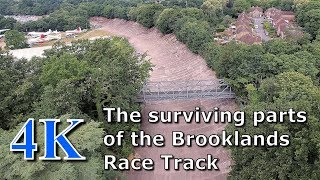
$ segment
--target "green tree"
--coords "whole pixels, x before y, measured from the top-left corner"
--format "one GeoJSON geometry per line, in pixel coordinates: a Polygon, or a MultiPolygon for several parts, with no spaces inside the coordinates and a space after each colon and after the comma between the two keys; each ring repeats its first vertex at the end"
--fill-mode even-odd
{"type": "Polygon", "coordinates": [[[162,33],[167,34],[172,33],[174,30],[175,24],[179,17],[179,14],[180,10],[178,9],[169,8],[171,9],[166,9],[162,11],[162,12],[159,16],[156,22],[156,26],[162,33]]]}
{"type": "Polygon", "coordinates": [[[181,17],[185,17],[194,18],[198,20],[204,20],[205,16],[205,15],[203,11],[203,10],[196,8],[183,8],[182,10],[181,8],[180,15],[181,13],[181,17]]]}
{"type": "Polygon", "coordinates": [[[298,22],[301,26],[306,28],[307,30],[313,37],[314,38],[318,29],[319,29],[318,24],[317,22],[319,18],[317,13],[320,8],[320,2],[318,1],[309,1],[311,2],[303,3],[297,8],[297,20],[298,22]]]}
{"type": "Polygon", "coordinates": [[[279,57],[279,58],[283,60],[283,66],[285,69],[285,71],[293,71],[298,72],[307,76],[308,76],[314,80],[315,83],[320,69],[317,68],[317,64],[318,62],[317,57],[310,53],[305,51],[299,51],[291,55],[283,55],[279,57]]]}
{"type": "Polygon", "coordinates": [[[3,51],[0,51],[0,105],[0,128],[7,129],[9,125],[10,120],[14,114],[12,112],[13,107],[10,107],[11,104],[13,99],[12,96],[13,91],[21,84],[25,75],[24,68],[19,65],[22,62],[15,62],[13,57],[4,53],[3,51]]]}
{"type": "Polygon", "coordinates": [[[128,12],[128,8],[119,6],[115,6],[114,9],[114,17],[122,19],[124,19],[128,20],[128,15],[127,17],[128,12]]]}
{"type": "MultiPolygon", "coordinates": [[[[208,64],[215,69],[219,76],[226,78],[240,97],[246,97],[246,92],[245,87],[250,83],[258,86],[261,81],[266,75],[262,69],[261,62],[263,58],[264,50],[261,46],[257,45],[250,46],[231,42],[225,46],[213,51],[212,53],[206,53],[208,64]]],[[[212,47],[211,49],[216,47],[212,47]]]]}
{"type": "MultiPolygon", "coordinates": [[[[112,40],[98,40],[92,43],[88,41],[83,41],[77,42],[70,46],[58,44],[51,50],[46,53],[50,61],[42,69],[46,69],[40,77],[42,83],[46,86],[42,99],[49,99],[44,101],[40,101],[36,106],[37,114],[47,114],[53,116],[67,112],[71,112],[75,113],[82,112],[88,115],[92,118],[104,123],[107,132],[113,134],[117,133],[120,129],[129,132],[139,130],[139,125],[132,123],[120,124],[116,123],[106,124],[103,107],[119,107],[129,112],[140,110],[140,106],[136,102],[136,98],[138,94],[149,74],[150,65],[144,56],[139,56],[135,55],[135,50],[130,46],[128,41],[121,38],[114,37],[112,40]],[[51,75],[54,71],[57,74],[54,80],[51,75]],[[56,108],[52,106],[59,104],[56,108]]],[[[127,138],[124,146],[120,148],[115,146],[112,151],[124,157],[130,154],[132,150],[130,138],[127,138]]]]}
{"type": "MultiPolygon", "coordinates": [[[[82,118],[87,120],[92,119],[101,122],[100,127],[110,134],[114,134],[123,129],[127,133],[139,130],[139,124],[129,123],[124,124],[118,123],[106,123],[103,107],[120,107],[129,112],[140,110],[140,105],[136,103],[136,99],[144,83],[148,77],[151,66],[149,62],[144,55],[137,55],[135,51],[125,39],[115,37],[111,39],[99,40],[93,42],[87,41],[82,41],[76,42],[69,46],[60,43],[54,44],[53,49],[46,51],[46,58],[35,58],[30,61],[21,60],[17,61],[11,56],[3,52],[0,57],[0,72],[1,76],[0,91],[0,106],[1,128],[8,130],[3,134],[10,134],[11,130],[17,131],[16,125],[24,121],[26,117],[32,117],[36,119],[51,118],[58,118],[65,114],[69,114],[71,117],[82,118]]],[[[36,165],[25,174],[20,174],[24,171],[17,171],[10,173],[6,173],[9,179],[31,177],[35,176],[38,172],[44,175],[38,177],[43,179],[50,172],[45,171],[45,167],[36,165]]],[[[127,135],[123,147],[115,147],[107,149],[100,149],[103,154],[111,152],[120,157],[127,157],[132,151],[131,139],[127,135]]],[[[96,170],[97,169],[93,169],[94,177],[100,177],[96,170]]],[[[94,156],[100,159],[99,153],[92,152],[94,156]]],[[[0,164],[1,167],[10,168],[8,164],[0,164]]],[[[79,167],[71,167],[76,174],[79,167]]],[[[81,178],[84,174],[79,173],[79,176],[74,176],[81,178]]],[[[16,162],[10,161],[13,165],[16,162]]],[[[82,167],[88,166],[85,163],[82,167]]],[[[62,168],[57,165],[57,169],[62,168]]],[[[117,176],[117,173],[111,173],[117,176]]]]}
{"type": "Polygon", "coordinates": [[[136,21],[148,28],[150,28],[154,26],[157,19],[161,12],[164,8],[164,6],[160,4],[143,4],[139,6],[134,8],[133,8],[129,11],[129,15],[131,19],[136,21]]]}
{"type": "Polygon", "coordinates": [[[250,2],[246,0],[235,0],[232,8],[234,13],[235,14],[244,12],[248,10],[251,6],[250,2]]]}
{"type": "Polygon", "coordinates": [[[12,30],[5,32],[5,40],[6,46],[10,49],[19,49],[26,48],[27,46],[26,39],[23,33],[20,32],[16,30],[12,30]]]}
{"type": "Polygon", "coordinates": [[[54,56],[49,57],[51,58],[50,59],[43,67],[42,73],[40,77],[40,80],[44,86],[51,85],[54,87],[62,80],[65,79],[69,79],[73,81],[79,81],[84,79],[89,72],[90,71],[89,67],[88,62],[79,60],[75,55],[68,54],[64,54],[58,57],[54,56]]]}
{"type": "Polygon", "coordinates": [[[272,54],[278,55],[279,54],[291,54],[296,52],[300,50],[302,48],[297,44],[288,42],[284,40],[278,39],[273,39],[275,40],[271,40],[263,44],[264,49],[266,49],[266,51],[272,54]]]}
{"type": "Polygon", "coordinates": [[[310,0],[293,0],[295,8],[299,8],[301,6],[306,4],[310,2],[310,0]]]}
{"type": "MultiPolygon", "coordinates": [[[[250,93],[258,93],[260,97],[244,109],[247,114],[251,114],[255,111],[260,111],[264,109],[268,111],[274,111],[279,113],[279,111],[287,111],[292,107],[296,112],[301,111],[308,112],[308,121],[304,124],[293,124],[286,121],[285,123],[264,123],[257,127],[253,127],[251,116],[247,120],[248,123],[243,127],[235,129],[242,133],[253,135],[254,134],[270,134],[274,131],[278,131],[279,134],[290,134],[290,146],[286,147],[244,147],[246,148],[236,147],[232,147],[232,157],[235,161],[231,174],[231,179],[316,179],[319,175],[320,170],[319,161],[319,156],[320,150],[318,145],[319,141],[317,137],[319,133],[320,124],[318,120],[319,118],[318,104],[320,103],[320,93],[319,88],[315,86],[310,78],[295,72],[286,72],[270,79],[264,80],[261,86],[257,91],[251,90],[250,93]]],[[[230,127],[230,133],[236,128],[230,127]]],[[[250,97],[257,95],[251,94],[250,97]]]]}
{"type": "Polygon", "coordinates": [[[177,32],[177,38],[184,43],[186,43],[190,49],[191,50],[195,53],[201,53],[203,49],[205,44],[210,42],[213,40],[211,36],[210,29],[210,27],[208,23],[204,21],[197,21],[193,22],[185,22],[185,23],[181,28],[181,30],[177,32]]]}
{"type": "Polygon", "coordinates": [[[79,4],[78,8],[87,12],[89,17],[97,16],[101,16],[102,15],[101,11],[102,13],[102,6],[96,3],[92,2],[84,2],[79,4]]]}
{"type": "Polygon", "coordinates": [[[207,11],[212,11],[223,10],[227,3],[227,0],[205,0],[202,5],[202,8],[207,11]]]}
{"type": "Polygon", "coordinates": [[[3,15],[9,14],[7,15],[12,14],[12,7],[14,3],[12,1],[8,0],[0,0],[0,5],[1,3],[0,10],[0,14],[5,14],[3,15]]]}
{"type": "MultiPolygon", "coordinates": [[[[101,167],[103,163],[101,159],[101,150],[102,143],[101,139],[103,135],[103,128],[101,128],[101,124],[88,119],[86,118],[86,124],[82,125],[74,132],[68,135],[68,137],[80,154],[86,157],[87,161],[75,163],[63,162],[58,162],[54,163],[36,160],[31,162],[23,160],[23,155],[19,153],[13,153],[9,151],[10,143],[23,125],[20,124],[10,131],[4,131],[0,129],[1,140],[0,141],[0,148],[1,152],[0,156],[2,160],[0,163],[0,173],[4,179],[78,179],[107,179],[110,175],[103,176],[104,172],[103,168],[101,167]]],[[[37,122],[37,145],[43,147],[44,143],[44,127],[37,122]]],[[[70,114],[59,117],[63,123],[60,127],[60,131],[68,125],[65,119],[74,118],[74,116],[70,114]]],[[[36,158],[43,155],[43,151],[40,150],[36,158]]],[[[60,148],[58,154],[63,155],[64,154],[60,148]]],[[[84,116],[76,116],[79,118],[84,118],[84,116]]]]}
{"type": "Polygon", "coordinates": [[[186,8],[189,7],[195,7],[199,8],[203,3],[203,0],[165,0],[161,2],[164,6],[169,7],[175,7],[177,6],[186,8]]]}
{"type": "Polygon", "coordinates": [[[5,18],[4,16],[0,16],[0,29],[13,29],[16,25],[17,21],[15,19],[11,18],[5,18]]]}
{"type": "Polygon", "coordinates": [[[303,23],[305,24],[304,25],[307,31],[314,37],[318,34],[317,33],[320,29],[320,9],[315,9],[308,11],[306,14],[307,21],[303,23]]]}

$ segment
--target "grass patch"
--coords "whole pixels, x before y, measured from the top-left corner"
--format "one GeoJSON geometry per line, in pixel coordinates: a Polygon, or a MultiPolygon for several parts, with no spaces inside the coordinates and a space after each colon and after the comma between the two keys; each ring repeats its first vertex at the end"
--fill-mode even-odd
{"type": "Polygon", "coordinates": [[[265,23],[264,21],[264,29],[268,32],[269,36],[273,38],[276,37],[276,29],[272,26],[270,22],[266,21],[265,23]]]}

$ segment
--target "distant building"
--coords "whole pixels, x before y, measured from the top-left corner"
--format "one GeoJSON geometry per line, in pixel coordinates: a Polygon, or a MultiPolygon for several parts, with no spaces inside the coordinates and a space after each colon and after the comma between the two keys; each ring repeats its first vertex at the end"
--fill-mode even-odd
{"type": "Polygon", "coordinates": [[[295,20],[295,13],[291,11],[281,11],[282,18],[283,18],[288,21],[290,22],[294,22],[295,20]]]}
{"type": "Polygon", "coordinates": [[[262,38],[259,36],[255,35],[252,33],[249,33],[239,36],[236,37],[236,40],[243,43],[250,45],[257,44],[261,44],[262,42],[262,38]]]}
{"type": "Polygon", "coordinates": [[[248,13],[250,17],[254,18],[258,18],[263,16],[263,9],[260,7],[252,7],[249,11],[249,13],[248,13]]]}
{"type": "Polygon", "coordinates": [[[236,33],[239,34],[244,33],[242,32],[252,33],[253,32],[252,28],[248,27],[250,26],[243,25],[239,25],[238,27],[237,25],[236,33]]]}
{"type": "Polygon", "coordinates": [[[247,15],[249,14],[247,14],[243,12],[244,13],[239,14],[237,21],[237,22],[240,21],[244,21],[246,23],[251,23],[251,18],[247,15]]]}
{"type": "Polygon", "coordinates": [[[274,8],[270,8],[265,11],[265,15],[267,18],[271,18],[275,15],[280,13],[281,11],[281,10],[274,8]]]}
{"type": "MultiPolygon", "coordinates": [[[[253,26],[252,20],[249,15],[245,13],[241,13],[238,17],[238,18],[235,24],[236,26],[236,34],[235,39],[239,42],[240,42],[251,45],[254,44],[261,44],[262,42],[262,41],[261,37],[256,34],[253,30],[252,26],[253,26]]],[[[254,15],[256,15],[260,16],[260,14],[258,13],[254,15]]],[[[259,8],[255,8],[258,10],[256,11],[261,11],[257,9],[259,8]]]]}
{"type": "Polygon", "coordinates": [[[294,34],[299,35],[303,34],[295,24],[294,25],[295,20],[295,16],[294,12],[290,11],[283,11],[275,8],[271,8],[267,10],[266,9],[265,15],[269,20],[272,24],[273,26],[276,30],[277,36],[284,38],[288,35],[293,35],[294,37],[294,34]]]}

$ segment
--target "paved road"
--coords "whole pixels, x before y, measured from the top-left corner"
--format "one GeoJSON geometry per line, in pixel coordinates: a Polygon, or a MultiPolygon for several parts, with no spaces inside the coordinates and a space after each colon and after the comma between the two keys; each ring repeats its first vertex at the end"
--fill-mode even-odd
{"type": "Polygon", "coordinates": [[[269,36],[265,34],[264,26],[263,24],[265,21],[266,20],[262,17],[258,18],[254,18],[254,25],[258,25],[258,28],[256,30],[257,34],[262,38],[262,41],[269,41],[270,39],[270,37],[269,36]]]}

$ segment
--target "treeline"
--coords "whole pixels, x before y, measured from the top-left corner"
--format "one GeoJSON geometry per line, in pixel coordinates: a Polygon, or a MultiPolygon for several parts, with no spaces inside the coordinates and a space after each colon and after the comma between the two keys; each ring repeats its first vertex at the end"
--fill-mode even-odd
{"type": "Polygon", "coordinates": [[[319,83],[320,57],[318,52],[317,54],[318,43],[308,44],[310,43],[301,44],[294,42],[289,42],[277,39],[266,42],[262,45],[256,45],[248,46],[243,44],[231,43],[224,46],[217,45],[213,43],[208,45],[204,53],[204,56],[209,66],[215,70],[220,76],[227,79],[244,103],[248,102],[246,86],[251,83],[256,87],[260,87],[261,83],[264,79],[269,78],[282,73],[291,71],[298,72],[310,77],[317,86],[319,83]]]}
{"type": "MultiPolygon", "coordinates": [[[[85,2],[91,2],[103,6],[107,4],[114,6],[125,7],[132,7],[138,5],[136,4],[154,3],[154,0],[24,0],[18,1],[4,0],[0,0],[1,7],[0,8],[0,14],[5,15],[46,15],[51,13],[58,9],[66,4],[78,5],[85,2]]],[[[204,6],[214,6],[223,3],[227,5],[224,8],[226,12],[231,10],[235,12],[246,10],[248,7],[255,6],[259,6],[265,9],[272,7],[276,7],[285,10],[293,10],[297,4],[309,1],[301,0],[242,0],[180,0],[162,0],[161,4],[167,7],[184,7],[182,8],[193,7],[200,8],[204,6]]]]}
{"type": "Polygon", "coordinates": [[[222,25],[222,26],[226,26],[232,19],[230,16],[222,14],[221,10],[211,11],[207,11],[202,9],[196,8],[179,8],[181,7],[167,8],[160,4],[145,4],[135,7],[131,8],[128,14],[128,19],[139,22],[139,23],[148,28],[154,27],[158,28],[161,32],[165,34],[174,33],[180,41],[188,45],[191,50],[196,53],[200,53],[204,49],[204,45],[207,43],[213,42],[213,32],[222,25]]]}
{"type": "MultiPolygon", "coordinates": [[[[47,6],[53,10],[47,10],[42,15],[49,15],[40,20],[24,24],[16,23],[12,26],[12,22],[7,22],[9,26],[19,31],[46,31],[50,29],[62,31],[79,27],[85,29],[90,28],[88,18],[95,16],[103,16],[109,18],[118,18],[137,21],[147,27],[151,27],[156,25],[156,21],[163,9],[173,9],[179,11],[182,9],[195,9],[194,13],[200,13],[198,11],[202,11],[203,17],[196,19],[207,21],[213,31],[223,31],[237,16],[240,13],[247,10],[253,6],[259,6],[265,9],[272,7],[276,7],[285,10],[293,10],[297,11],[299,23],[308,30],[309,33],[314,36],[318,29],[317,25],[310,26],[310,22],[318,21],[318,12],[319,2],[315,1],[311,3],[302,3],[306,1],[280,0],[267,0],[263,1],[253,0],[192,0],[185,1],[177,0],[167,0],[163,1],[159,4],[155,4],[150,1],[134,0],[136,1],[120,0],[106,0],[76,1],[69,0],[61,1],[47,1],[43,3],[39,0],[29,0],[27,1],[20,1],[16,4],[12,4],[12,1],[8,2],[2,2],[9,4],[7,8],[14,8],[17,6],[22,6],[23,11],[14,14],[37,14],[35,13],[28,13],[27,6],[31,9],[37,9],[39,4],[47,7],[46,3],[53,3],[59,4],[47,6]],[[20,5],[20,3],[25,5],[20,5]]],[[[179,17],[171,16],[175,19],[185,16],[182,14],[173,13],[179,17]]],[[[6,27],[0,21],[0,28],[6,27]]],[[[3,11],[2,14],[9,14],[3,11]]],[[[189,13],[187,16],[191,16],[189,13]]]]}
{"type": "MultiPolygon", "coordinates": [[[[78,5],[82,3],[86,3],[91,2],[97,4],[103,8],[106,4],[109,5],[123,7],[132,7],[138,4],[147,3],[153,3],[155,0],[22,0],[18,1],[6,0],[0,0],[1,7],[0,8],[0,15],[47,15],[62,7],[66,4],[78,5]]],[[[164,0],[160,2],[167,7],[199,7],[203,4],[203,0],[187,0],[189,1],[181,0],[164,0]]]]}
{"type": "Polygon", "coordinates": [[[264,123],[255,128],[252,123],[252,116],[247,116],[246,122],[245,126],[239,128],[229,125],[227,130],[231,133],[237,130],[242,134],[252,135],[261,133],[266,136],[272,134],[276,131],[280,134],[286,134],[290,136],[290,145],[287,147],[273,147],[269,146],[255,147],[233,147],[231,152],[234,162],[231,173],[231,179],[318,179],[320,170],[320,150],[319,146],[320,126],[320,113],[319,109],[320,99],[319,76],[320,66],[319,41],[305,44],[291,43],[280,40],[274,40],[259,46],[250,46],[231,43],[222,47],[214,45],[210,46],[211,50],[206,56],[209,65],[221,76],[225,77],[237,93],[238,97],[242,103],[242,110],[249,115],[256,111],[262,111],[266,113],[273,110],[275,113],[285,112],[292,108],[295,112],[304,111],[308,113],[308,119],[306,123],[302,124],[293,124],[289,122],[281,123],[264,123]]]}
{"type": "MultiPolygon", "coordinates": [[[[90,25],[88,21],[89,17],[98,16],[103,16],[109,18],[119,18],[129,20],[136,20],[141,23],[147,27],[153,27],[156,19],[155,15],[160,15],[161,10],[165,9],[165,6],[161,4],[155,4],[151,3],[138,5],[142,1],[129,1],[123,0],[119,1],[111,0],[105,0],[103,3],[93,2],[72,3],[67,1],[61,4],[52,12],[48,15],[37,21],[25,23],[25,24],[18,23],[18,22],[11,18],[5,18],[2,16],[0,16],[0,29],[8,28],[17,30],[22,32],[33,31],[46,31],[50,29],[54,30],[63,31],[73,29],[80,27],[84,29],[90,28],[90,25]],[[159,14],[152,14],[157,12],[159,14]]],[[[215,23],[219,20],[219,16],[206,16],[207,19],[213,19],[209,22],[215,23]]],[[[174,8],[181,9],[177,3],[171,4],[170,1],[165,1],[162,3],[170,6],[174,6],[174,8]]],[[[192,16],[192,9],[196,14],[203,10],[194,8],[188,8],[190,12],[189,12],[188,16],[192,16]]],[[[199,1],[190,1],[188,6],[193,6],[191,5],[199,1]]],[[[21,13],[24,14],[29,14],[27,13],[21,13]]]]}
{"type": "Polygon", "coordinates": [[[305,28],[306,31],[311,34],[313,38],[320,34],[320,2],[318,1],[310,1],[312,2],[300,4],[297,8],[297,18],[299,25],[300,25],[305,28]]]}
{"type": "Polygon", "coordinates": [[[84,29],[88,29],[90,26],[88,20],[90,16],[100,15],[101,9],[99,5],[94,3],[82,3],[78,5],[77,6],[72,4],[63,4],[63,6],[52,13],[48,16],[41,19],[37,21],[29,22],[25,24],[22,25],[21,30],[24,31],[46,31],[50,29],[54,30],[63,31],[74,29],[80,27],[84,29]]]}
{"type": "MultiPolygon", "coordinates": [[[[3,179],[119,179],[119,173],[104,171],[101,167],[104,154],[113,154],[122,158],[127,158],[132,151],[131,139],[128,134],[122,147],[115,147],[108,149],[103,145],[101,140],[106,133],[115,135],[118,131],[123,130],[128,133],[139,130],[139,125],[132,123],[121,124],[115,123],[106,123],[103,107],[120,107],[129,112],[140,110],[140,105],[136,103],[136,97],[149,75],[150,63],[144,57],[136,54],[134,49],[129,45],[128,41],[122,38],[113,38],[109,40],[98,40],[94,42],[84,41],[75,42],[70,46],[56,44],[51,50],[47,51],[45,58],[35,58],[30,61],[22,60],[17,60],[4,52],[0,52],[0,147],[1,153],[0,174],[3,179]],[[62,162],[56,163],[41,161],[23,161],[23,155],[10,152],[8,148],[10,143],[22,127],[22,123],[31,117],[37,120],[47,118],[61,119],[63,123],[61,129],[67,126],[66,120],[71,118],[84,119],[86,123],[68,137],[80,153],[86,157],[87,161],[75,163],[62,162]]],[[[37,133],[37,143],[43,147],[43,125],[38,124],[37,133]]]]}
{"type": "Polygon", "coordinates": [[[78,5],[65,4],[60,8],[56,10],[52,13],[50,15],[46,16],[41,19],[37,21],[32,21],[22,24],[16,21],[11,18],[6,18],[0,17],[0,28],[11,27],[9,28],[24,32],[33,31],[46,31],[50,29],[54,30],[63,31],[68,30],[75,29],[79,27],[84,28],[82,29],[90,28],[89,21],[88,23],[88,18],[92,16],[98,16],[102,15],[100,10],[102,10],[98,4],[92,3],[82,3],[78,5]],[[1,19],[7,19],[6,25],[1,23],[1,19]]]}
{"type": "Polygon", "coordinates": [[[41,16],[42,15],[46,15],[53,12],[64,5],[64,4],[68,4],[77,5],[84,2],[94,2],[98,4],[104,3],[104,0],[22,0],[18,1],[6,0],[0,0],[1,7],[0,8],[0,14],[5,15],[37,15],[41,16]]]}
{"type": "Polygon", "coordinates": [[[5,15],[32,15],[45,15],[50,13],[57,9],[64,0],[23,0],[19,1],[5,0],[0,0],[0,5],[1,3],[0,10],[0,14],[5,15]]]}
{"type": "Polygon", "coordinates": [[[41,19],[37,21],[22,24],[18,22],[11,18],[5,18],[2,16],[0,16],[0,30],[8,27],[22,32],[33,31],[46,31],[50,29],[54,30],[63,31],[68,30],[75,29],[79,27],[86,29],[90,28],[90,25],[88,21],[89,17],[98,16],[110,16],[107,14],[112,14],[112,17],[117,17],[126,19],[128,10],[131,7],[135,6],[142,1],[138,0],[134,1],[122,0],[105,0],[81,1],[75,0],[53,1],[46,1],[43,4],[41,0],[24,0],[17,3],[13,4],[13,1],[3,2],[4,4],[8,4],[7,8],[14,9],[21,6],[21,11],[8,12],[0,8],[0,14],[7,15],[13,14],[24,15],[46,15],[41,19]],[[37,8],[43,9],[42,13],[35,13],[37,8]],[[44,9],[48,6],[51,9],[44,9]],[[30,8],[31,12],[28,11],[28,7],[30,8]]]}

